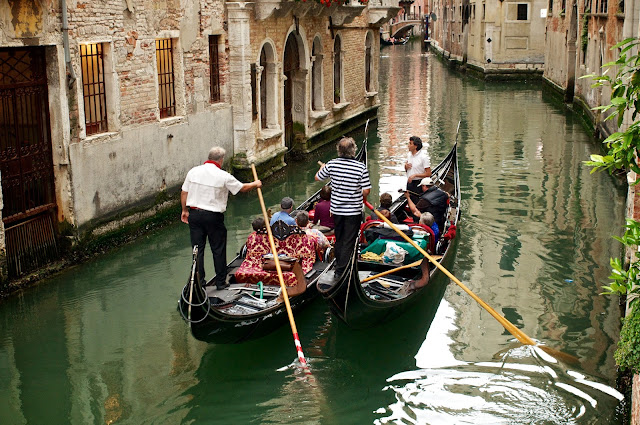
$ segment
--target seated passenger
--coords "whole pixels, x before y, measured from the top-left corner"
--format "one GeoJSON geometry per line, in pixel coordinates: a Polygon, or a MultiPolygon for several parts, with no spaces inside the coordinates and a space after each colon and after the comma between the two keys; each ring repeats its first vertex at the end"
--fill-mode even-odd
{"type": "Polygon", "coordinates": [[[421,180],[420,185],[422,193],[417,203],[414,204],[408,192],[405,193],[408,205],[412,213],[415,217],[419,218],[423,212],[431,212],[439,228],[444,228],[445,216],[448,206],[448,194],[435,186],[433,181],[430,177],[426,177],[421,180]]]}
{"type": "MultiPolygon", "coordinates": [[[[380,195],[380,206],[375,209],[380,212],[387,211],[388,214],[384,215],[394,224],[400,224],[395,214],[391,213],[389,209],[393,203],[391,194],[386,192],[380,195]]],[[[375,221],[380,218],[373,212],[370,217],[375,221]]]]}
{"type": "Polygon", "coordinates": [[[320,196],[321,200],[315,205],[315,212],[313,220],[313,228],[319,230],[326,235],[333,235],[335,224],[330,209],[331,188],[328,186],[324,186],[320,192],[320,196]]]}
{"type": "Polygon", "coordinates": [[[319,248],[323,251],[330,246],[330,242],[327,238],[320,230],[309,227],[309,214],[305,211],[299,211],[295,219],[297,224],[300,229],[304,230],[306,234],[315,239],[319,248]]]}
{"type": "Polygon", "coordinates": [[[435,220],[433,216],[430,212],[423,212],[420,217],[419,224],[422,224],[428,226],[433,230],[435,241],[436,243],[439,238],[440,233],[439,228],[437,223],[435,223],[435,220]]]}
{"type": "Polygon", "coordinates": [[[280,220],[284,222],[289,225],[296,225],[295,219],[290,215],[293,208],[293,199],[289,197],[284,197],[281,201],[281,210],[273,215],[270,221],[270,225],[273,225],[276,221],[280,220]]]}
{"type": "MultiPolygon", "coordinates": [[[[283,279],[289,295],[293,296],[305,292],[307,283],[305,275],[311,271],[316,258],[317,245],[316,240],[294,225],[290,227],[292,232],[282,240],[274,237],[274,242],[278,254],[282,254],[298,259],[289,270],[282,270],[283,279]]],[[[261,218],[256,218],[252,223],[254,230],[248,237],[246,255],[242,263],[235,273],[236,282],[246,284],[255,284],[262,281],[264,285],[280,285],[278,274],[275,270],[266,268],[264,255],[272,253],[264,222],[261,218]]],[[[280,268],[285,268],[282,263],[280,268]]]]}
{"type": "MultiPolygon", "coordinates": [[[[365,240],[366,244],[371,244],[377,239],[383,239],[403,241],[404,239],[393,229],[386,224],[379,223],[381,224],[370,227],[367,227],[364,231],[365,240]]],[[[398,228],[411,238],[413,235],[413,231],[407,226],[398,224],[398,228]]],[[[391,221],[391,217],[392,215],[388,209],[381,209],[380,214],[391,221]]],[[[369,223],[373,224],[373,222],[366,222],[365,225],[369,223]]]]}

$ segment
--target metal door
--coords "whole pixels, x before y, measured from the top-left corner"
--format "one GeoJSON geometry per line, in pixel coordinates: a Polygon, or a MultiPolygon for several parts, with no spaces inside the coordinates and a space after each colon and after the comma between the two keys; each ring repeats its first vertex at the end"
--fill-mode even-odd
{"type": "Polygon", "coordinates": [[[5,230],[10,275],[19,275],[45,263],[57,255],[55,243],[54,220],[56,205],[55,198],[48,103],[48,95],[44,47],[25,48],[0,48],[0,173],[4,206],[2,213],[5,230]]]}

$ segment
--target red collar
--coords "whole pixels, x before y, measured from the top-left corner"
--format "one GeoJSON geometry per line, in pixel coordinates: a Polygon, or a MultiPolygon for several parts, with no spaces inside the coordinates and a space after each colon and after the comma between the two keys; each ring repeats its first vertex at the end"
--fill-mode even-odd
{"type": "Polygon", "coordinates": [[[203,163],[205,164],[213,164],[219,168],[221,169],[221,164],[218,163],[218,162],[210,160],[208,160],[203,163]]]}

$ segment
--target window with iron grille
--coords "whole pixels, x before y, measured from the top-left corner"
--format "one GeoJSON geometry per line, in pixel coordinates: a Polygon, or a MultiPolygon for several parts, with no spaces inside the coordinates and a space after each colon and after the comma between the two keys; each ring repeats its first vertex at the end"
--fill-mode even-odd
{"type": "Polygon", "coordinates": [[[160,118],[164,118],[171,117],[176,115],[175,86],[173,59],[173,48],[172,39],[158,39],[156,42],[156,55],[158,79],[159,91],[159,102],[160,118]]]}
{"type": "Polygon", "coordinates": [[[82,81],[85,119],[86,135],[90,135],[100,133],[108,132],[104,63],[103,44],[89,44],[87,45],[80,45],[80,54],[82,73],[82,81]]]}
{"type": "Polygon", "coordinates": [[[517,20],[528,20],[528,4],[524,3],[519,3],[517,6],[517,20]]]}
{"type": "Polygon", "coordinates": [[[600,13],[604,14],[608,13],[608,0],[600,0],[599,4],[599,8],[598,13],[600,13]]]}
{"type": "Polygon", "coordinates": [[[209,46],[210,68],[210,91],[211,95],[210,100],[212,103],[221,102],[220,87],[220,75],[219,62],[218,45],[220,36],[216,35],[209,35],[209,46]]]}

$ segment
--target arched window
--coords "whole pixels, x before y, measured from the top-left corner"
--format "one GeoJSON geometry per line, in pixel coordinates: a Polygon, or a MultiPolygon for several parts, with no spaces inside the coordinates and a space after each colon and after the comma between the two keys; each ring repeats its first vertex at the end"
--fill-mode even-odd
{"type": "Polygon", "coordinates": [[[372,83],[373,75],[373,69],[372,50],[373,38],[371,32],[368,32],[366,36],[365,45],[365,88],[366,92],[371,92],[375,90],[372,83]]]}
{"type": "Polygon", "coordinates": [[[342,89],[342,59],[341,44],[341,40],[340,36],[336,36],[334,44],[334,86],[333,84],[334,92],[334,103],[336,104],[340,103],[345,98],[342,89]]]}
{"type": "Polygon", "coordinates": [[[324,109],[323,101],[322,78],[322,65],[323,59],[321,42],[319,36],[314,39],[312,50],[312,94],[311,98],[312,106],[312,110],[316,111],[320,111],[324,109]]]}
{"type": "Polygon", "coordinates": [[[277,112],[277,107],[278,103],[277,94],[278,81],[276,73],[275,52],[271,44],[265,43],[260,53],[259,64],[256,68],[257,72],[256,79],[259,83],[259,109],[260,127],[262,130],[267,129],[278,129],[277,112]]]}
{"type": "Polygon", "coordinates": [[[260,116],[261,128],[267,128],[267,76],[266,69],[267,65],[265,48],[263,46],[260,56],[260,67],[261,71],[260,84],[260,116]]]}

